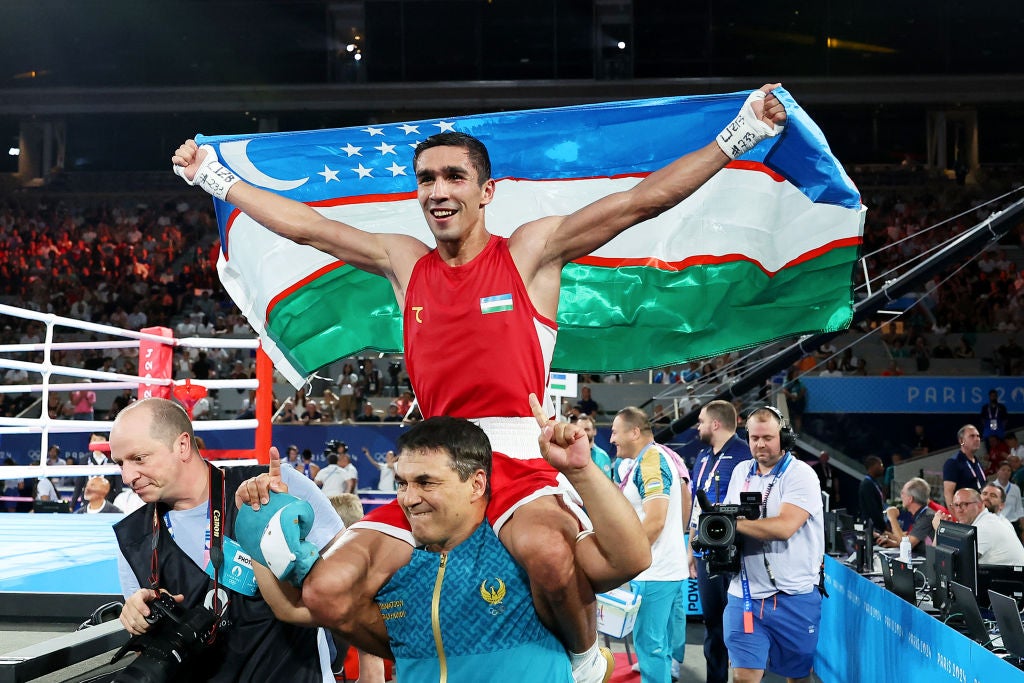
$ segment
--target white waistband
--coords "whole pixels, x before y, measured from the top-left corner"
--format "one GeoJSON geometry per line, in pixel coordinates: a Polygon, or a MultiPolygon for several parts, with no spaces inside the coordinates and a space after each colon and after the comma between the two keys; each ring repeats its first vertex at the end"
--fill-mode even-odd
{"type": "Polygon", "coordinates": [[[502,453],[512,458],[521,459],[541,458],[538,443],[540,429],[535,419],[526,417],[484,417],[470,420],[482,428],[487,435],[491,443],[492,450],[502,453]]]}

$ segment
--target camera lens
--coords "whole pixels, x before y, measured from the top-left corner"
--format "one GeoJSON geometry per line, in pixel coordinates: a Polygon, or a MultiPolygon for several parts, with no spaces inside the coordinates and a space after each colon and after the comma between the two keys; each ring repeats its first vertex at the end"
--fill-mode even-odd
{"type": "Polygon", "coordinates": [[[735,526],[729,518],[719,515],[704,515],[701,519],[699,529],[699,535],[702,542],[707,546],[726,546],[733,543],[735,536],[735,526]]]}

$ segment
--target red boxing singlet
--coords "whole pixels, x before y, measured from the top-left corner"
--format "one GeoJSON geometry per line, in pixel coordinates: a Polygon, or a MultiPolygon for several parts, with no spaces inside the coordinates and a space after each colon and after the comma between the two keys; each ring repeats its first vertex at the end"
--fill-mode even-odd
{"type": "Polygon", "coordinates": [[[455,267],[445,264],[434,249],[416,262],[405,295],[404,324],[405,357],[408,373],[424,418],[441,415],[468,418],[495,417],[533,417],[527,398],[531,392],[543,400],[558,324],[540,315],[533,305],[509,251],[507,238],[492,235],[485,249],[469,263],[455,267]]]}

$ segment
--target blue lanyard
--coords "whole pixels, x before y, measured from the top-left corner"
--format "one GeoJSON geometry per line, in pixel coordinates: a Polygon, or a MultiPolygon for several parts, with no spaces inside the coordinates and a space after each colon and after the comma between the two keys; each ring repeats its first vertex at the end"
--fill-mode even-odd
{"type": "MultiPolygon", "coordinates": [[[[741,553],[740,562],[740,577],[743,596],[744,633],[753,633],[753,607],[747,572],[745,566],[745,559],[741,553]]],[[[791,455],[787,451],[783,457],[766,476],[773,476],[762,496],[761,513],[761,519],[766,517],[768,498],[775,484],[787,468],[790,462],[791,455]]],[[[753,474],[757,468],[756,460],[751,460],[752,465],[746,474],[744,490],[748,490],[753,474]]],[[[775,582],[765,553],[764,559],[769,578],[774,586],[775,582]]]]}

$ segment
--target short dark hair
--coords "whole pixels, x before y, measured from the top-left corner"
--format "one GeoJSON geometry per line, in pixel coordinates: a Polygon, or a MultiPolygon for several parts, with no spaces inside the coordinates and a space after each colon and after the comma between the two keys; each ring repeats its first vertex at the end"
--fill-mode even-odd
{"type": "Polygon", "coordinates": [[[987,488],[991,487],[998,491],[998,495],[1001,502],[1005,503],[1006,499],[1006,493],[1004,489],[1000,486],[995,484],[988,484],[983,488],[987,488]]]}
{"type": "Polygon", "coordinates": [[[487,436],[480,427],[465,419],[446,416],[436,416],[420,422],[416,424],[400,436],[396,443],[399,458],[407,451],[443,450],[449,454],[449,465],[458,475],[461,481],[466,481],[478,470],[483,470],[487,475],[489,492],[492,457],[491,445],[487,436]]]}
{"type": "Polygon", "coordinates": [[[728,431],[735,431],[737,424],[737,412],[735,407],[732,403],[722,400],[714,400],[705,405],[705,409],[708,415],[712,419],[717,419],[728,431]]]}
{"type": "Polygon", "coordinates": [[[868,455],[864,460],[865,469],[870,470],[872,466],[879,465],[883,465],[883,461],[878,456],[872,455],[868,455]]]}
{"type": "Polygon", "coordinates": [[[617,416],[631,428],[639,428],[642,433],[648,433],[652,432],[650,421],[646,413],[642,410],[633,406],[628,406],[618,411],[617,416]]]}
{"type": "Polygon", "coordinates": [[[491,164],[486,146],[478,139],[465,133],[457,132],[444,132],[433,135],[417,145],[414,152],[413,165],[415,170],[419,155],[428,149],[436,147],[457,147],[467,150],[470,162],[477,174],[478,181],[481,185],[491,178],[491,164]]]}
{"type": "Polygon", "coordinates": [[[338,462],[338,453],[330,453],[327,457],[327,461],[329,465],[336,465],[338,462]]]}

